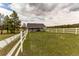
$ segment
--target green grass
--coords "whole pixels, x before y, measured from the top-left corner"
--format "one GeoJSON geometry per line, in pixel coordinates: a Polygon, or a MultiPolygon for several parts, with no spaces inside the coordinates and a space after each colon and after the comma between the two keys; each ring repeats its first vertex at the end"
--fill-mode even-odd
{"type": "Polygon", "coordinates": [[[28,34],[27,37],[28,38],[24,41],[24,45],[23,48],[24,46],[24,51],[23,55],[27,56],[25,55],[34,56],[65,56],[69,55],[67,56],[76,55],[76,56],[79,55],[79,35],[71,34],[66,33],[68,34],[57,33],[45,32],[32,32],[28,34]]]}
{"type": "Polygon", "coordinates": [[[0,41],[6,38],[13,36],[15,34],[0,34],[0,41]]]}
{"type": "MultiPolygon", "coordinates": [[[[3,34],[0,34],[0,41],[6,38],[13,36],[15,34],[7,34],[7,30],[3,30],[3,34]]],[[[1,31],[1,30],[0,29],[0,31],[1,31]]]]}

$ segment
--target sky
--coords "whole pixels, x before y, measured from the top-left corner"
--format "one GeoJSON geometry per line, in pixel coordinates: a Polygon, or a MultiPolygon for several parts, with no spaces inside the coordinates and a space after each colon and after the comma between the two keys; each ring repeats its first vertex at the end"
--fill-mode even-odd
{"type": "Polygon", "coordinates": [[[62,25],[67,24],[72,24],[79,23],[79,3],[0,3],[0,13],[2,13],[6,15],[7,14],[13,13],[12,12],[14,9],[18,14],[18,15],[20,18],[22,22],[22,23],[26,23],[27,24],[29,22],[39,23],[43,23],[48,26],[62,25]]]}

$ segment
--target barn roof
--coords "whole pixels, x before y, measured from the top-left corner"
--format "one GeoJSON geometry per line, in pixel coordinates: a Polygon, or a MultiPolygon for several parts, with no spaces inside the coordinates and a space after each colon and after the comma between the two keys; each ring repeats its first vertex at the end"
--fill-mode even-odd
{"type": "Polygon", "coordinates": [[[44,24],[40,23],[28,23],[27,26],[27,28],[44,28],[46,26],[44,24]]]}

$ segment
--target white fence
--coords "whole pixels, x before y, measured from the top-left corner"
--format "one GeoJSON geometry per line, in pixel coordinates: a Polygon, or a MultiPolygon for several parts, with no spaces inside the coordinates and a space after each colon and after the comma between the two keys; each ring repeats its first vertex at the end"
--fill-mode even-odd
{"type": "Polygon", "coordinates": [[[79,28],[49,28],[45,31],[47,31],[55,33],[68,33],[79,34],[79,28]]]}
{"type": "Polygon", "coordinates": [[[12,41],[17,39],[20,35],[21,34],[18,34],[14,35],[10,37],[0,41],[0,48],[2,49],[3,48],[12,42],[12,41]]]}
{"type": "Polygon", "coordinates": [[[21,53],[23,53],[23,43],[26,38],[27,34],[28,34],[28,30],[27,30],[23,32],[21,30],[20,35],[20,39],[15,45],[9,52],[6,56],[10,56],[15,52],[16,48],[17,50],[15,54],[15,56],[17,56],[21,50],[21,53]],[[18,49],[18,47],[19,47],[19,48],[18,49]]]}

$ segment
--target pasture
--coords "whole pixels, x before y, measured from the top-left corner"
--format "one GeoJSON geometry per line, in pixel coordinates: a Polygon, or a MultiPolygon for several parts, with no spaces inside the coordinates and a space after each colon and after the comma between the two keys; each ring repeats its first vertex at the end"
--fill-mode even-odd
{"type": "Polygon", "coordinates": [[[0,41],[9,37],[13,36],[15,34],[4,34],[0,35],[0,41]]]}
{"type": "Polygon", "coordinates": [[[26,40],[24,41],[23,48],[24,50],[23,55],[28,56],[26,55],[35,56],[67,56],[68,55],[69,56],[74,55],[78,56],[76,55],[79,55],[79,35],[78,34],[64,33],[59,33],[45,32],[30,32],[27,36],[26,40]]]}
{"type": "MultiPolygon", "coordinates": [[[[0,34],[0,40],[2,40],[6,38],[8,38],[14,35],[18,33],[17,31],[15,34],[13,33],[7,33],[7,30],[3,30],[3,34],[0,34]]],[[[1,31],[0,30],[0,32],[1,32],[1,31]]]]}

